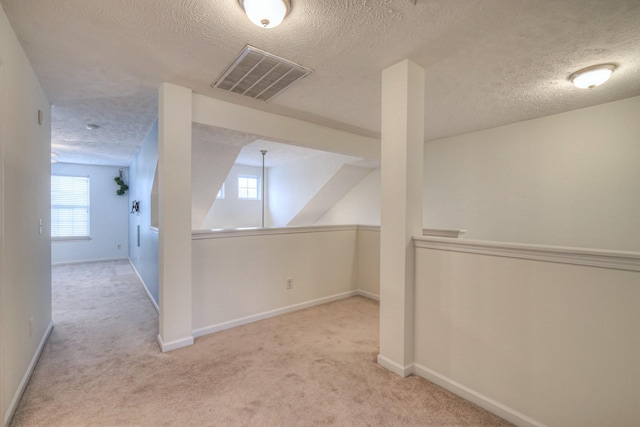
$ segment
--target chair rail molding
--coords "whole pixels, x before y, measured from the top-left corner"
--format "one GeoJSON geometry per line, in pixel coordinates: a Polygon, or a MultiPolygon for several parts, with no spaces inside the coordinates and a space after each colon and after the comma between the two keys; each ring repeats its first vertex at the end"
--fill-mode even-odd
{"type": "Polygon", "coordinates": [[[632,271],[640,271],[640,252],[633,252],[566,247],[501,242],[429,237],[414,237],[414,247],[419,248],[470,253],[504,257],[525,259],[569,264],[632,271]]]}
{"type": "Polygon", "coordinates": [[[356,231],[359,227],[355,225],[329,225],[325,226],[311,226],[289,227],[265,228],[255,227],[257,228],[247,228],[211,230],[192,230],[192,240],[210,239],[214,239],[234,237],[242,237],[268,235],[288,234],[311,233],[325,232],[346,231],[356,231]]]}

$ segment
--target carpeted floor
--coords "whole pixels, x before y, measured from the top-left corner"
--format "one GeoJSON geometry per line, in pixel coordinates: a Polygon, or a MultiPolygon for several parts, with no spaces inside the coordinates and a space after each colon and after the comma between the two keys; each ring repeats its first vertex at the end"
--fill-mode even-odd
{"type": "Polygon", "coordinates": [[[355,426],[505,426],[509,423],[419,377],[401,379],[375,363],[378,347],[378,303],[359,296],[269,319],[197,339],[194,346],[162,354],[156,345],[157,316],[128,262],[101,262],[53,267],[53,318],[55,327],[10,426],[78,426],[91,425],[114,426],[301,426],[324,425],[355,426]]]}

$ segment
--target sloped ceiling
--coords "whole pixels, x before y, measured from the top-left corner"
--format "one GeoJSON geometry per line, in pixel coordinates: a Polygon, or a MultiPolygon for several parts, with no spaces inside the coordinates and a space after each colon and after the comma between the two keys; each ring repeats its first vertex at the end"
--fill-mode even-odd
{"type": "Polygon", "coordinates": [[[239,153],[243,146],[250,143],[257,138],[253,135],[207,126],[197,123],[192,123],[192,210],[192,228],[197,229],[201,228],[210,209],[216,198],[217,193],[223,184],[239,153]]]}
{"type": "Polygon", "coordinates": [[[292,164],[314,162],[314,158],[331,159],[336,163],[335,170],[330,167],[324,170],[323,185],[311,191],[308,187],[304,193],[305,202],[297,207],[299,211],[290,212],[291,217],[297,214],[294,225],[310,224],[319,217],[347,192],[372,169],[381,165],[378,159],[361,158],[326,152],[263,139],[256,135],[201,124],[192,123],[192,225],[193,229],[207,228],[206,223],[209,213],[215,206],[216,195],[234,164],[261,167],[263,158],[260,150],[267,150],[264,160],[266,169],[276,166],[283,167],[292,164]]]}
{"type": "Polygon", "coordinates": [[[313,196],[298,212],[289,222],[286,226],[301,226],[313,224],[343,197],[359,183],[372,169],[367,167],[357,166],[350,164],[345,164],[330,178],[320,190],[316,192],[313,196]]]}
{"type": "Polygon", "coordinates": [[[156,117],[158,84],[165,81],[192,88],[197,93],[370,136],[379,135],[381,70],[407,57],[426,69],[425,139],[448,136],[640,95],[640,3],[636,0],[416,0],[292,0],[292,12],[279,27],[267,30],[254,26],[245,16],[237,0],[179,0],[163,2],[148,0],[0,0],[53,106],[53,146],[64,161],[104,164],[127,165],[156,117]],[[312,74],[266,104],[209,87],[212,83],[247,43],[315,70],[312,74]],[[609,61],[619,65],[610,83],[590,91],[574,89],[566,78],[578,68],[609,61]],[[91,134],[83,128],[86,122],[102,126],[91,134]]]}

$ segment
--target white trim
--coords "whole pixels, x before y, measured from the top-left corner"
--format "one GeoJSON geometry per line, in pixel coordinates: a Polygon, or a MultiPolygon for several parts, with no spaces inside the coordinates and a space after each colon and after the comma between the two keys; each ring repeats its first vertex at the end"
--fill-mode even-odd
{"type": "Polygon", "coordinates": [[[373,300],[380,301],[380,299],[379,295],[366,291],[358,289],[357,291],[356,289],[357,295],[359,295],[373,300]]]}
{"type": "Polygon", "coordinates": [[[159,314],[159,307],[149,290],[145,282],[142,277],[139,273],[135,266],[130,258],[128,258],[130,264],[135,273],[140,281],[143,288],[148,298],[156,312],[157,313],[159,314]]]}
{"type": "Polygon", "coordinates": [[[35,368],[50,335],[54,327],[52,322],[50,322],[28,367],[9,405],[4,418],[4,425],[8,426],[20,400],[26,388],[35,368]]]}
{"type": "Polygon", "coordinates": [[[423,236],[449,237],[450,238],[459,238],[466,234],[467,230],[442,229],[423,229],[423,236]]]}
{"type": "Polygon", "coordinates": [[[89,236],[58,236],[54,237],[51,237],[51,242],[64,242],[83,241],[88,241],[93,239],[89,236]]]}
{"type": "Polygon", "coordinates": [[[566,247],[486,241],[468,240],[456,240],[444,238],[428,237],[414,237],[414,247],[420,248],[459,252],[551,262],[634,271],[640,271],[640,253],[619,251],[566,247]]]}
{"type": "Polygon", "coordinates": [[[254,236],[287,234],[310,233],[326,232],[345,231],[356,231],[359,227],[355,225],[332,225],[328,226],[313,226],[291,227],[265,228],[230,229],[210,230],[192,230],[192,240],[225,238],[234,237],[241,237],[254,236]]]}
{"type": "Polygon", "coordinates": [[[357,225],[358,232],[359,231],[363,231],[380,232],[380,226],[372,225],[357,225]]]}
{"type": "Polygon", "coordinates": [[[518,426],[537,427],[546,427],[545,425],[521,413],[498,402],[459,383],[449,378],[418,364],[413,364],[413,370],[415,374],[432,382],[469,401],[485,409],[518,426]]]}
{"type": "Polygon", "coordinates": [[[194,343],[194,337],[192,336],[176,340],[166,343],[165,344],[161,337],[158,333],[157,340],[158,344],[162,352],[167,352],[175,350],[181,348],[193,345],[194,343]]]}
{"type": "Polygon", "coordinates": [[[358,291],[354,290],[338,294],[284,307],[240,318],[193,330],[192,334],[195,338],[222,331],[228,329],[247,324],[284,314],[323,304],[348,298],[354,296],[359,295],[358,291]]]}
{"type": "Polygon", "coordinates": [[[76,264],[93,263],[103,262],[118,261],[127,261],[130,259],[127,257],[116,257],[114,258],[93,259],[83,260],[66,261],[56,262],[52,262],[52,266],[72,265],[76,264]]]}
{"type": "MultiPolygon", "coordinates": [[[[424,236],[444,237],[455,238],[461,238],[465,233],[466,235],[467,230],[447,229],[433,229],[423,228],[422,232],[424,236]]],[[[378,225],[357,225],[358,230],[366,231],[379,232],[381,227],[378,225]]]]}
{"type": "MultiPolygon", "coordinates": [[[[307,233],[355,230],[360,231],[380,232],[380,226],[372,225],[315,225],[313,226],[283,227],[265,228],[255,227],[243,229],[223,229],[201,230],[192,230],[192,240],[231,237],[284,234],[307,233]]],[[[423,235],[440,237],[459,238],[463,236],[467,230],[439,229],[423,229],[423,235]]]]}
{"type": "Polygon", "coordinates": [[[390,359],[378,353],[377,360],[378,364],[399,376],[405,378],[413,374],[414,372],[414,366],[411,364],[403,367],[390,359]]]}

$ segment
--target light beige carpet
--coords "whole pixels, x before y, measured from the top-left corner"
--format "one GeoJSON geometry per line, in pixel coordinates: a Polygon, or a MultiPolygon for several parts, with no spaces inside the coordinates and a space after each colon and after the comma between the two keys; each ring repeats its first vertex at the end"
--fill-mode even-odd
{"type": "Polygon", "coordinates": [[[76,426],[87,425],[120,426],[301,426],[324,425],[355,426],[505,426],[507,422],[419,377],[401,379],[375,363],[378,347],[378,303],[361,297],[355,297],[254,323],[197,339],[194,346],[162,354],[156,345],[157,316],[130,266],[125,262],[103,262],[53,267],[54,330],[13,419],[12,426],[76,426]]]}

